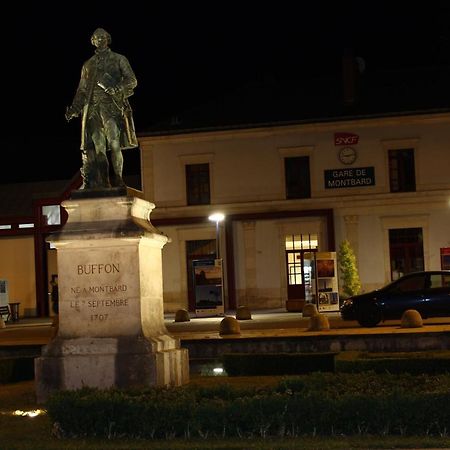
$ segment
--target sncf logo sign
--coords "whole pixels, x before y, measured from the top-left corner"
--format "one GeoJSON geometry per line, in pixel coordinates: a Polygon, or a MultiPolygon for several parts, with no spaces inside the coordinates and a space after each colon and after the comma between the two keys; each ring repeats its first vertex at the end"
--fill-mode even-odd
{"type": "Polygon", "coordinates": [[[359,137],[358,135],[352,133],[342,132],[338,132],[334,134],[334,136],[335,146],[346,145],[354,145],[358,143],[359,137]]]}

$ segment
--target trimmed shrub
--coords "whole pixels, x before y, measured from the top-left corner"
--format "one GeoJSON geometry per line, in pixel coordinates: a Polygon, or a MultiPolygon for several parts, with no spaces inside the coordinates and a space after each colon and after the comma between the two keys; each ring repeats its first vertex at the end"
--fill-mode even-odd
{"type": "Polygon", "coordinates": [[[287,391],[308,394],[316,392],[325,397],[357,396],[364,395],[375,397],[379,396],[384,397],[396,393],[405,393],[413,395],[419,394],[450,393],[450,374],[428,375],[414,375],[406,373],[398,374],[368,372],[360,373],[328,373],[322,372],[309,375],[286,377],[278,383],[277,391],[282,392],[287,391]]]}
{"type": "Polygon", "coordinates": [[[338,259],[339,266],[340,268],[342,293],[347,297],[355,295],[359,293],[361,289],[361,285],[357,267],[356,257],[352,247],[348,240],[343,240],[339,246],[338,259]]]}
{"type": "Polygon", "coordinates": [[[46,406],[51,419],[59,424],[63,437],[76,437],[164,439],[181,438],[219,438],[286,437],[326,435],[446,435],[450,421],[450,375],[435,377],[422,377],[367,374],[346,374],[339,375],[320,373],[312,375],[283,380],[278,386],[261,390],[239,390],[232,387],[211,389],[190,387],[168,388],[154,388],[141,391],[129,391],[85,389],[57,393],[51,397],[46,406]]]}
{"type": "Polygon", "coordinates": [[[372,371],[376,373],[384,373],[401,374],[405,373],[416,374],[439,374],[450,373],[450,358],[435,358],[437,357],[427,358],[424,357],[418,358],[405,357],[407,358],[363,358],[352,361],[348,361],[340,360],[336,361],[336,368],[338,372],[347,372],[359,373],[372,371]]]}

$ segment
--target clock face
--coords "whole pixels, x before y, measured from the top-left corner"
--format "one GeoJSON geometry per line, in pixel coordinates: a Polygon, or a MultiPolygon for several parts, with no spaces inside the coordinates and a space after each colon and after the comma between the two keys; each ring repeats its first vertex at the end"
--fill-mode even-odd
{"type": "Polygon", "coordinates": [[[357,153],[355,149],[350,147],[344,147],[339,150],[339,160],[344,164],[353,164],[355,161],[357,157],[357,153]]]}

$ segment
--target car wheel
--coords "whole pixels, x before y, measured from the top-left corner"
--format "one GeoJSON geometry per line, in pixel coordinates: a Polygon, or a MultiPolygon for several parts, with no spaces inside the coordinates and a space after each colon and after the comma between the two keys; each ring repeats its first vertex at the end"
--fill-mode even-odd
{"type": "Polygon", "coordinates": [[[369,304],[371,305],[366,305],[361,308],[357,315],[357,320],[360,325],[366,327],[373,327],[377,325],[382,319],[382,313],[378,306],[374,304],[369,304]]]}

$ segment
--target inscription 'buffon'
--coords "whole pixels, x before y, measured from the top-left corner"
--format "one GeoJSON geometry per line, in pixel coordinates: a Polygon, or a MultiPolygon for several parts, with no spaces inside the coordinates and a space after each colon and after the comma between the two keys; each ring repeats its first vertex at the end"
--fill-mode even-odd
{"type": "Polygon", "coordinates": [[[104,264],[100,263],[98,264],[85,264],[77,266],[77,274],[80,275],[102,274],[104,273],[108,274],[113,273],[118,273],[120,272],[119,268],[119,264],[110,263],[104,264]]]}

